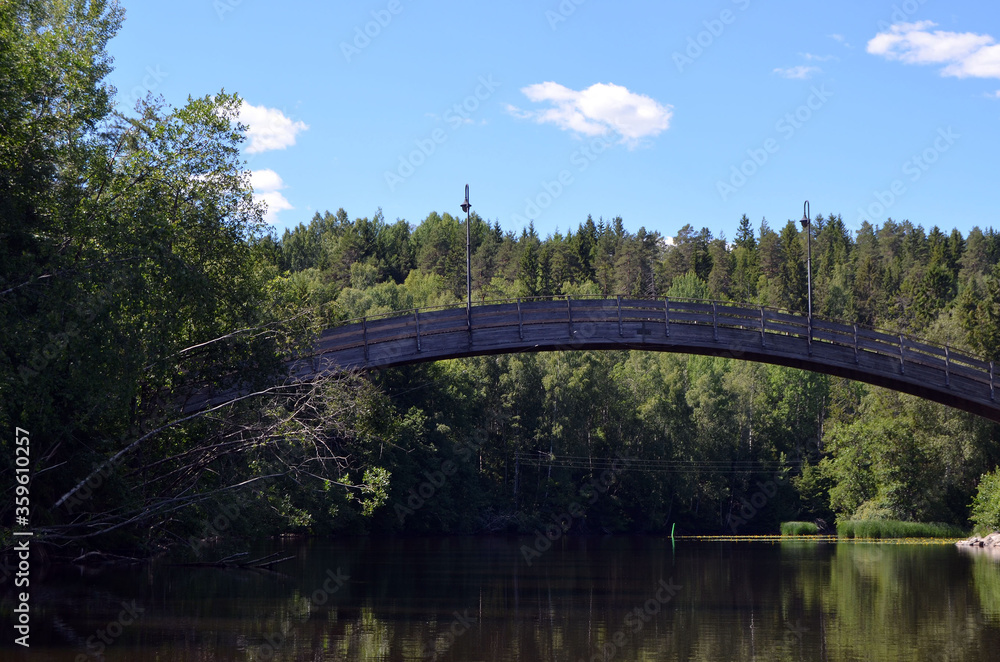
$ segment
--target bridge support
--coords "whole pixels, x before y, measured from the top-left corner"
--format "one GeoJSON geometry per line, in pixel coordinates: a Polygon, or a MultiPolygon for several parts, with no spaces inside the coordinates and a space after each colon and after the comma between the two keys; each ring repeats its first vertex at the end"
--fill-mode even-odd
{"type": "Polygon", "coordinates": [[[664,304],[665,326],[665,337],[669,338],[670,334],[670,326],[669,305],[670,307],[669,297],[665,297],[664,304]]]}
{"type": "Polygon", "coordinates": [[[950,352],[949,347],[947,344],[945,347],[945,383],[946,387],[951,388],[950,379],[950,352]]]}
{"type": "Polygon", "coordinates": [[[419,321],[419,309],[414,309],[414,316],[416,335],[416,344],[417,352],[419,353],[422,351],[421,346],[420,328],[419,321]]]}
{"type": "Polygon", "coordinates": [[[760,327],[761,345],[762,349],[766,347],[765,330],[765,308],[762,306],[760,309],[760,327]]]}
{"type": "Polygon", "coordinates": [[[364,359],[366,363],[369,361],[368,332],[367,334],[367,318],[363,316],[362,321],[362,325],[364,348],[364,359]]]}
{"type": "Polygon", "coordinates": [[[904,346],[904,338],[901,334],[899,337],[899,348],[900,370],[900,374],[905,374],[905,369],[904,346]]]}
{"type": "Polygon", "coordinates": [[[573,336],[572,313],[571,298],[568,294],[566,298],[567,306],[568,332],[569,337],[572,338],[573,336]]]}
{"type": "Polygon", "coordinates": [[[617,306],[618,326],[619,337],[624,337],[623,324],[622,320],[621,299],[621,294],[616,297],[617,302],[617,306]]]}
{"type": "Polygon", "coordinates": [[[523,330],[523,319],[521,305],[521,300],[519,297],[517,300],[518,328],[519,336],[520,341],[524,339],[523,330]]]}

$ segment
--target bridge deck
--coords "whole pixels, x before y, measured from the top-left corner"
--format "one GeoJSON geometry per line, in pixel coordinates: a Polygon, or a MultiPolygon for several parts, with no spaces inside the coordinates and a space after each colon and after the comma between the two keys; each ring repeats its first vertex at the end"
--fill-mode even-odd
{"type": "Polygon", "coordinates": [[[375,369],[468,356],[522,352],[597,349],[631,349],[713,355],[782,365],[849,378],[920,396],[1000,422],[1000,407],[996,401],[994,363],[923,341],[843,323],[770,309],[731,303],[672,299],[588,298],[561,298],[510,300],[473,306],[469,318],[465,306],[402,312],[349,322],[323,332],[316,343],[314,354],[291,364],[292,379],[305,379],[318,373],[375,369]]]}

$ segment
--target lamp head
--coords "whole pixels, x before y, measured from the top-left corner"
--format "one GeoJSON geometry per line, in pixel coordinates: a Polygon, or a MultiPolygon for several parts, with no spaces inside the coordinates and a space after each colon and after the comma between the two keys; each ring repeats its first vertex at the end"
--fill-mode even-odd
{"type": "Polygon", "coordinates": [[[461,206],[463,212],[468,213],[471,207],[469,200],[469,185],[467,184],[465,188],[465,199],[461,206]]]}
{"type": "Polygon", "coordinates": [[[799,220],[802,225],[803,229],[807,228],[810,224],[809,202],[808,200],[804,202],[804,207],[803,218],[799,220]]]}

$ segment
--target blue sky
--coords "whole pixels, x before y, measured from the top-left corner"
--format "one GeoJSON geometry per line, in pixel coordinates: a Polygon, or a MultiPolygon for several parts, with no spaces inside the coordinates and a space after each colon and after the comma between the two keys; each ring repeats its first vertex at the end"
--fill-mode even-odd
{"type": "Polygon", "coordinates": [[[315,212],[345,208],[351,217],[372,216],[380,206],[386,218],[418,223],[432,211],[458,213],[467,182],[474,211],[516,232],[531,219],[541,235],[575,228],[590,214],[607,219],[620,215],[631,231],[643,226],[670,236],[687,223],[733,238],[741,214],[779,228],[810,200],[813,214],[840,213],[851,230],[864,218],[881,225],[888,217],[946,230],[996,226],[1000,115],[1000,11],[986,1],[938,0],[810,2],[734,0],[609,3],[592,0],[492,3],[396,0],[332,3],[250,0],[177,0],[169,3],[123,0],[128,18],[109,48],[116,66],[110,78],[124,107],[149,90],[174,104],[222,89],[240,94],[251,136],[244,151],[257,193],[269,203],[269,218],[278,231],[309,220],[315,212]]]}

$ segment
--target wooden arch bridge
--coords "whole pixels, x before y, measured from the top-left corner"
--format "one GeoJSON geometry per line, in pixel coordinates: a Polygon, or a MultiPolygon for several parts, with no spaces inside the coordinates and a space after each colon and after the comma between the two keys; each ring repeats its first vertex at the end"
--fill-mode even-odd
{"type": "Polygon", "coordinates": [[[570,350],[644,350],[710,355],[782,365],[853,379],[925,398],[1000,422],[1000,407],[996,401],[994,364],[929,342],[863,327],[756,306],[723,302],[667,298],[645,299],[565,296],[490,302],[467,307],[463,305],[411,310],[347,321],[322,333],[311,356],[291,364],[292,379],[305,379],[321,373],[386,368],[416,363],[472,356],[509,353],[570,350]]]}

